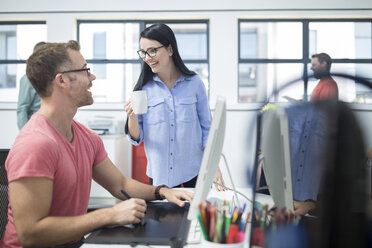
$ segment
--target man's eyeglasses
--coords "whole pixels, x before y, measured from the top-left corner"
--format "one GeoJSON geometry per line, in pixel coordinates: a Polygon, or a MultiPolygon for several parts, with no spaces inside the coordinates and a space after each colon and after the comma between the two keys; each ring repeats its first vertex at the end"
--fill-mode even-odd
{"type": "Polygon", "coordinates": [[[143,50],[138,50],[137,52],[139,56],[141,59],[145,59],[146,55],[147,54],[150,58],[154,58],[152,57],[156,56],[157,50],[165,46],[163,45],[155,48],[150,48],[145,51],[143,50]]]}
{"type": "Polygon", "coordinates": [[[91,75],[90,70],[90,68],[84,68],[80,69],[70,70],[60,72],[58,72],[62,74],[66,73],[77,72],[86,71],[88,77],[91,75]]]}

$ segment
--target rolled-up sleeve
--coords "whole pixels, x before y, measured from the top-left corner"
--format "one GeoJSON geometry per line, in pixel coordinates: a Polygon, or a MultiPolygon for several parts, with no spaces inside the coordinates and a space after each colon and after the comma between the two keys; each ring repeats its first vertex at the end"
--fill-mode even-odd
{"type": "Polygon", "coordinates": [[[140,133],[140,136],[138,141],[134,140],[131,136],[129,132],[128,131],[127,137],[129,141],[131,144],[136,146],[140,145],[143,140],[144,137],[143,132],[143,117],[139,115],[138,118],[140,133]]]}

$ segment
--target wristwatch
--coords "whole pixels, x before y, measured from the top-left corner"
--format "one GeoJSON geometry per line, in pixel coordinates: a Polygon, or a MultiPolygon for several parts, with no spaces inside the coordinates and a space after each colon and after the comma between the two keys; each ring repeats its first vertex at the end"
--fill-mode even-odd
{"type": "Polygon", "coordinates": [[[158,200],[163,200],[163,198],[161,197],[159,192],[161,188],[165,187],[168,188],[166,185],[160,185],[156,187],[154,194],[155,194],[155,198],[158,200]]]}

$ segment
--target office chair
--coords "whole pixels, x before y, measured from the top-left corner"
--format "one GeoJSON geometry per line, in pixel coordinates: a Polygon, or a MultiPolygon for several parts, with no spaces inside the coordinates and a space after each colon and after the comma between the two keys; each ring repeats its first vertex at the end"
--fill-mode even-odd
{"type": "Polygon", "coordinates": [[[7,220],[8,208],[8,185],[7,174],[5,168],[5,163],[9,150],[10,149],[0,149],[0,239],[1,239],[4,233],[5,229],[8,219],[7,220]]]}

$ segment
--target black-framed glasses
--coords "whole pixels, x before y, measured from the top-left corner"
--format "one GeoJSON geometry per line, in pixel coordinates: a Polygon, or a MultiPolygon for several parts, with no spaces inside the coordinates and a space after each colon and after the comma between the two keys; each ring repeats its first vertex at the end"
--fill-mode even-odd
{"type": "Polygon", "coordinates": [[[84,68],[80,69],[70,70],[59,72],[59,73],[63,74],[67,73],[76,72],[86,71],[88,77],[91,75],[90,70],[90,68],[84,68]]]}
{"type": "Polygon", "coordinates": [[[150,58],[154,58],[152,57],[156,56],[157,50],[165,46],[164,45],[154,48],[150,48],[145,51],[143,50],[138,50],[137,53],[141,59],[145,59],[146,55],[147,54],[150,58]]]}

